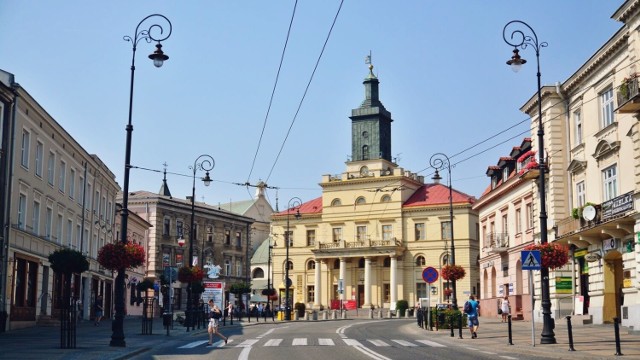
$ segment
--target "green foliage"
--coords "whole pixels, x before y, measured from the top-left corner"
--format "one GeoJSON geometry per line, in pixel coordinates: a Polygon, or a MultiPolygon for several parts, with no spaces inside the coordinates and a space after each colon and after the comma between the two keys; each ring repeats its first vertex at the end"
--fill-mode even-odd
{"type": "Polygon", "coordinates": [[[581,209],[579,208],[573,208],[571,212],[571,216],[575,219],[579,219],[581,215],[581,209]]]}
{"type": "Polygon", "coordinates": [[[48,256],[48,259],[51,264],[51,267],[54,272],[68,274],[77,273],[81,273],[89,269],[89,263],[85,256],[81,252],[68,248],[62,248],[55,251],[48,256]]]}
{"type": "Polygon", "coordinates": [[[404,316],[406,311],[408,308],[408,301],[406,300],[398,300],[396,303],[396,310],[399,311],[400,315],[400,316],[404,316]]]}
{"type": "Polygon", "coordinates": [[[251,291],[251,283],[240,282],[239,283],[235,283],[231,285],[229,291],[234,294],[238,296],[238,297],[243,294],[250,293],[251,291]]]}
{"type": "Polygon", "coordinates": [[[464,329],[467,325],[467,314],[463,313],[459,310],[450,309],[437,311],[437,317],[435,308],[431,308],[431,317],[435,328],[436,320],[437,320],[439,329],[451,329],[451,324],[453,321],[453,327],[458,329],[459,323],[459,317],[462,316],[462,326],[464,329]]]}

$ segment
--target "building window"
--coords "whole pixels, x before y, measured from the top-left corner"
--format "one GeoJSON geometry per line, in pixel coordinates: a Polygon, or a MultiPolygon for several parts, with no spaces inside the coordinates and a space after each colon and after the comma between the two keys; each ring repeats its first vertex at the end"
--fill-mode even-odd
{"type": "Polygon", "coordinates": [[[337,199],[332,200],[331,205],[332,206],[341,206],[341,200],[336,198],[337,199]]]}
{"type": "Polygon", "coordinates": [[[391,196],[389,195],[384,195],[383,197],[382,195],[381,202],[383,203],[390,202],[391,200],[391,196]]]}
{"type": "Polygon", "coordinates": [[[75,176],[76,174],[75,169],[70,169],[69,186],[69,191],[68,193],[70,198],[73,199],[75,195],[75,176]]]}
{"type": "Polygon", "coordinates": [[[363,145],[362,148],[362,160],[369,160],[369,149],[368,145],[363,145]]]}
{"type": "Polygon", "coordinates": [[[225,276],[229,276],[233,275],[231,273],[232,269],[231,260],[229,259],[225,259],[225,276]]]}
{"type": "Polygon", "coordinates": [[[52,221],[53,221],[52,217],[53,209],[48,207],[46,210],[45,227],[45,232],[44,234],[46,239],[51,239],[52,225],[52,221]]]}
{"type": "Polygon", "coordinates": [[[534,218],[533,208],[531,203],[527,203],[529,204],[526,204],[526,216],[527,224],[526,222],[527,229],[531,229],[533,228],[534,218]]]}
{"type": "Polygon", "coordinates": [[[416,296],[419,298],[426,298],[427,296],[427,284],[423,282],[418,282],[420,283],[416,283],[416,296]]]}
{"type": "Polygon", "coordinates": [[[225,243],[226,245],[230,245],[230,231],[229,229],[225,229],[225,243]]]}
{"type": "Polygon", "coordinates": [[[383,284],[383,302],[387,302],[386,303],[390,302],[390,284],[386,283],[388,284],[383,284]]]}
{"type": "Polygon", "coordinates": [[[314,302],[315,300],[315,286],[311,285],[312,286],[307,286],[307,302],[314,302]]]}
{"type": "Polygon", "coordinates": [[[35,308],[36,304],[37,296],[36,290],[37,284],[38,264],[36,262],[30,261],[20,258],[16,258],[15,272],[14,277],[14,292],[13,305],[17,307],[24,308],[26,307],[35,308]]]}
{"type": "Polygon", "coordinates": [[[367,230],[367,226],[365,225],[360,225],[356,227],[356,239],[361,242],[366,240],[367,230]]]}
{"type": "Polygon", "coordinates": [[[112,221],[112,217],[113,215],[112,208],[112,204],[110,200],[107,204],[106,217],[106,221],[109,225],[112,221]]]}
{"type": "Polygon", "coordinates": [[[414,225],[415,233],[415,240],[417,241],[421,240],[425,240],[425,224],[423,223],[417,223],[414,225]]]}
{"type": "Polygon", "coordinates": [[[32,229],[33,233],[39,236],[40,234],[40,203],[36,201],[35,200],[33,204],[32,221],[32,229]]]}
{"type": "Polygon", "coordinates": [[[383,267],[388,268],[391,266],[391,258],[389,257],[385,257],[383,260],[383,267]]]}
{"type": "Polygon", "coordinates": [[[338,242],[342,240],[342,228],[338,227],[334,227],[332,230],[332,238],[333,242],[338,242]]]}
{"type": "Polygon", "coordinates": [[[496,188],[497,186],[497,177],[495,176],[494,175],[491,179],[491,188],[492,190],[496,188]]]}
{"type": "Polygon", "coordinates": [[[170,218],[164,218],[163,221],[163,236],[169,236],[170,234],[170,218]]]}
{"type": "Polygon", "coordinates": [[[361,205],[366,204],[366,199],[363,197],[358,197],[356,200],[355,204],[357,205],[361,205]]]}
{"type": "Polygon", "coordinates": [[[92,199],[91,195],[92,193],[92,185],[87,180],[87,188],[85,192],[84,191],[84,196],[86,196],[85,209],[86,210],[87,210],[91,209],[92,199]]]}
{"type": "Polygon", "coordinates": [[[242,233],[239,231],[237,231],[236,234],[236,246],[238,247],[242,247],[242,233]]]}
{"type": "Polygon", "coordinates": [[[58,214],[57,224],[56,233],[56,239],[58,244],[61,244],[62,242],[63,230],[63,216],[62,214],[58,214]]]}
{"type": "Polygon", "coordinates": [[[83,191],[86,185],[84,181],[84,177],[83,176],[79,176],[79,184],[77,198],[77,203],[81,205],[84,197],[83,191]]]}
{"type": "Polygon", "coordinates": [[[307,230],[307,237],[306,235],[307,241],[307,246],[314,246],[315,244],[315,239],[316,235],[315,234],[315,230],[307,230]]]}
{"type": "Polygon", "coordinates": [[[520,233],[522,232],[521,209],[519,208],[518,207],[515,211],[515,221],[516,233],[520,233]]]}
{"type": "Polygon", "coordinates": [[[614,104],[613,89],[609,88],[600,94],[601,110],[601,128],[604,128],[610,125],[614,122],[614,104]]]}
{"type": "Polygon", "coordinates": [[[286,240],[285,247],[287,242],[289,245],[289,247],[293,247],[293,240],[294,236],[293,235],[293,231],[292,230],[288,231],[285,231],[285,238],[286,240]]]}
{"type": "Polygon", "coordinates": [[[603,177],[603,200],[605,201],[613,199],[617,196],[617,171],[616,164],[607,168],[602,171],[603,177]]]}
{"type": "Polygon", "coordinates": [[[94,194],[93,203],[94,206],[93,209],[94,214],[98,214],[98,211],[100,207],[100,193],[97,189],[94,194]]]}
{"type": "Polygon", "coordinates": [[[585,182],[581,181],[576,184],[576,187],[577,207],[582,207],[585,205],[586,201],[586,191],[585,182]]]}
{"type": "Polygon", "coordinates": [[[420,255],[421,256],[417,256],[416,259],[415,265],[418,266],[425,266],[426,264],[426,262],[425,257],[420,255]]]}
{"type": "Polygon", "coordinates": [[[290,271],[293,270],[293,263],[292,261],[288,261],[288,268],[290,271]]]}
{"type": "Polygon", "coordinates": [[[66,238],[68,246],[72,247],[72,242],[73,234],[72,230],[73,228],[73,224],[71,219],[68,219],[66,229],[66,238]]]}
{"type": "Polygon", "coordinates": [[[21,161],[21,165],[26,168],[30,167],[29,166],[29,158],[30,138],[30,134],[28,131],[24,130],[23,129],[22,136],[21,161]]]}
{"type": "Polygon", "coordinates": [[[42,142],[37,142],[36,150],[35,165],[36,165],[35,172],[36,176],[41,177],[42,177],[43,170],[43,166],[44,158],[43,160],[44,152],[43,154],[44,148],[43,150],[44,146],[42,142]]]}
{"type": "Polygon", "coordinates": [[[236,258],[236,276],[242,276],[243,274],[243,265],[242,258],[238,258],[237,260],[236,258]]]}
{"type": "Polygon", "coordinates": [[[48,172],[47,176],[48,182],[50,185],[54,185],[55,171],[55,154],[52,152],[49,153],[48,164],[48,172]]]}
{"type": "Polygon", "coordinates": [[[312,260],[307,263],[307,270],[314,270],[316,267],[316,262],[312,260]]]}
{"type": "Polygon", "coordinates": [[[505,213],[502,217],[502,233],[504,234],[508,234],[508,215],[506,214],[505,213]]]}
{"type": "Polygon", "coordinates": [[[65,190],[66,180],[66,163],[63,161],[61,161],[59,167],[59,189],[63,194],[65,190]]]}
{"type": "Polygon", "coordinates": [[[581,115],[580,111],[576,111],[573,113],[574,123],[575,138],[575,142],[574,146],[581,144],[583,140],[582,139],[583,133],[581,115]]]}
{"type": "Polygon", "coordinates": [[[450,240],[451,238],[451,222],[449,221],[445,221],[441,222],[441,239],[444,240],[450,240]]]}
{"type": "Polygon", "coordinates": [[[392,225],[382,225],[382,230],[383,240],[390,240],[392,239],[393,231],[392,225]]]}
{"type": "Polygon", "coordinates": [[[502,181],[504,182],[502,183],[507,182],[509,175],[509,169],[510,168],[507,167],[503,168],[502,181]]]}
{"type": "Polygon", "coordinates": [[[18,219],[17,217],[18,223],[18,228],[24,230],[25,228],[26,210],[26,206],[27,200],[26,195],[22,194],[19,195],[18,210],[18,219]]]}

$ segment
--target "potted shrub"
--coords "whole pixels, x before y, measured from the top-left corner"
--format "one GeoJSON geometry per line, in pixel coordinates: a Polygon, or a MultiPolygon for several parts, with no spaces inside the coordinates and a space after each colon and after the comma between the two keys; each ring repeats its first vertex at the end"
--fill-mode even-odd
{"type": "Polygon", "coordinates": [[[109,270],[116,271],[122,269],[133,269],[144,264],[145,260],[145,253],[144,249],[141,245],[130,242],[127,243],[117,242],[115,243],[110,243],[105,245],[99,250],[97,260],[101,266],[109,270]]]}
{"type": "Polygon", "coordinates": [[[89,263],[85,256],[81,252],[68,248],[63,248],[55,251],[48,256],[48,259],[51,264],[51,268],[54,272],[69,275],[75,273],[81,273],[89,269],[89,263]]]}
{"type": "Polygon", "coordinates": [[[466,273],[466,272],[462,266],[456,265],[445,265],[444,267],[443,265],[441,272],[443,279],[447,280],[448,281],[454,281],[459,280],[465,277],[466,273]]]}
{"type": "Polygon", "coordinates": [[[396,302],[396,311],[398,311],[400,317],[404,317],[405,315],[405,313],[408,307],[408,301],[406,300],[400,300],[396,302]]]}
{"type": "Polygon", "coordinates": [[[536,250],[540,251],[541,255],[541,265],[550,269],[555,269],[560,268],[567,264],[569,259],[567,247],[561,245],[557,243],[548,243],[544,244],[532,244],[525,247],[525,250],[536,250]]]}
{"type": "Polygon", "coordinates": [[[573,208],[571,212],[571,216],[575,219],[579,219],[581,216],[581,209],[579,208],[573,208]]]}

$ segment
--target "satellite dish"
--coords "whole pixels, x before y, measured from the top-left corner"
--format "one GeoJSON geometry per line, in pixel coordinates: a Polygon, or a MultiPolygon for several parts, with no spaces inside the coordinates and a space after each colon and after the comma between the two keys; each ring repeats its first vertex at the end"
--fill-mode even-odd
{"type": "Polygon", "coordinates": [[[588,205],[584,207],[582,213],[583,218],[588,221],[592,221],[595,217],[596,215],[596,211],[595,207],[591,205],[588,205]]]}

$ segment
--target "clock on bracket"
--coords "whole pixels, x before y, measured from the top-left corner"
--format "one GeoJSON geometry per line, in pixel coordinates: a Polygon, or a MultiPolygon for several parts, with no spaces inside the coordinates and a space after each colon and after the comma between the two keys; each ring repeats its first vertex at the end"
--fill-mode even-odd
{"type": "Polygon", "coordinates": [[[367,166],[364,166],[360,168],[360,175],[363,177],[369,176],[369,170],[367,166]]]}

